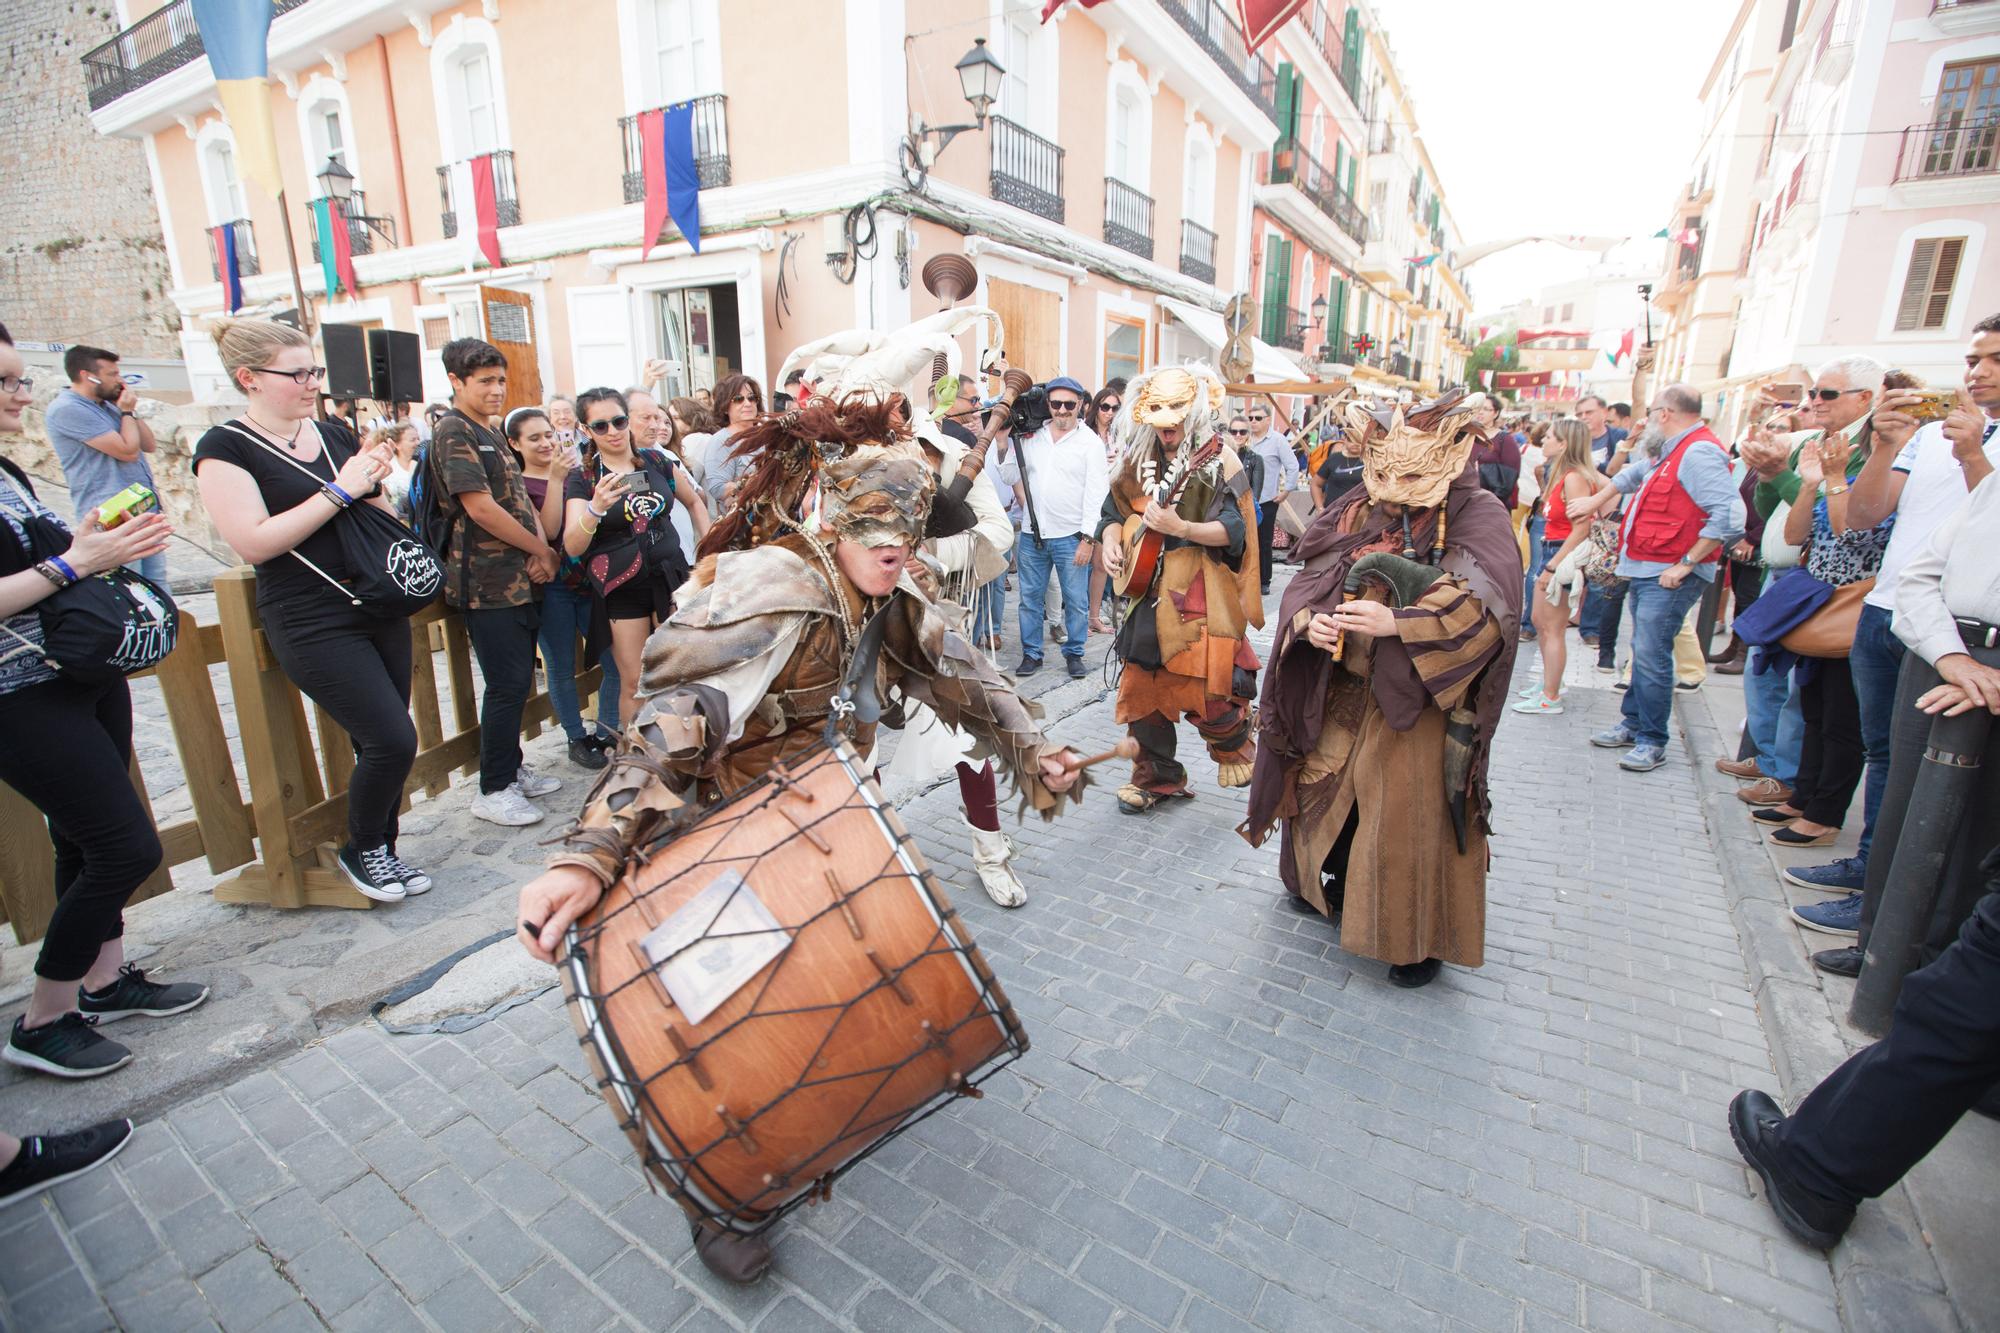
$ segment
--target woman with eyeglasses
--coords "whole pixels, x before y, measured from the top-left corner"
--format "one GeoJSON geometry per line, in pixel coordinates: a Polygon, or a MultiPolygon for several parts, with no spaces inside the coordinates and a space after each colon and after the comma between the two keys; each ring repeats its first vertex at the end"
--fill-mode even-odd
{"type": "Polygon", "coordinates": [[[747,468],[747,461],[731,456],[731,438],[755,422],[764,411],[763,393],[757,382],[747,375],[738,373],[725,377],[716,388],[716,413],[722,417],[724,423],[709,439],[704,460],[704,485],[711,513],[719,517],[727,511],[739,481],[747,468]]]}
{"type": "MultiPolygon", "coordinates": [[[[621,683],[615,658],[607,653],[608,633],[580,563],[564,554],[555,577],[543,586],[537,641],[547,677],[551,706],[567,738],[567,755],[572,762],[587,770],[601,770],[617,737],[621,683]],[[601,660],[603,667],[594,729],[586,729],[575,682],[578,638],[585,640],[586,667],[601,660]]],[[[576,447],[560,442],[548,413],[536,407],[523,407],[506,414],[502,430],[521,462],[523,484],[550,541],[561,549],[567,477],[581,464],[576,447]]]]}
{"type": "Polygon", "coordinates": [[[362,450],[346,427],[312,419],[324,368],[314,364],[307,336],[291,326],[260,320],[223,319],[212,328],[225,370],[249,402],[241,416],[207,431],[196,447],[193,464],[203,504],[217,530],[240,557],[256,566],[256,605],[273,654],[289,678],[348,733],[357,753],[347,795],[347,838],[338,855],[339,869],[356,890],[375,901],[392,902],[430,890],[431,878],[397,856],[398,808],[418,744],[409,709],[413,645],[408,617],[382,618],[357,605],[328,582],[348,579],[350,572],[332,521],[351,504],[373,504],[394,513],[380,486],[394,466],[386,444],[362,450]]]}
{"type": "MultiPolygon", "coordinates": [[[[1122,404],[1127,381],[1122,376],[1109,381],[1091,401],[1086,413],[1086,423],[1104,443],[1108,469],[1115,469],[1119,454],[1112,427],[1122,404]]],[[[1108,575],[1103,548],[1099,545],[1093,549],[1093,561],[1088,582],[1089,633],[1108,634],[1112,629],[1103,617],[1108,607],[1107,596],[1108,575]]]]}
{"type": "Polygon", "coordinates": [[[677,494],[686,495],[695,485],[683,467],[657,448],[634,448],[627,398],[614,389],[600,387],[578,395],[577,406],[588,437],[579,467],[565,478],[562,549],[580,561],[609,626],[611,646],[622,688],[617,717],[635,718],[643,648],[654,627],[672,611],[673,596],[690,571],[689,554],[682,549],[669,515],[677,494]]]}

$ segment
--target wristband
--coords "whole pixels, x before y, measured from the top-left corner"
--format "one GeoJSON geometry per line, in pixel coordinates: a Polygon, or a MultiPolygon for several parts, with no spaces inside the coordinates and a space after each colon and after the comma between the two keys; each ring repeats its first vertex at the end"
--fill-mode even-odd
{"type": "Polygon", "coordinates": [[[354,497],[335,483],[329,482],[322,486],[320,492],[328,498],[339,508],[345,509],[354,503],[354,497]]]}
{"type": "Polygon", "coordinates": [[[1827,493],[1829,497],[1842,495],[1848,492],[1852,487],[1848,484],[1840,484],[1842,485],[1827,488],[1827,493]]]}
{"type": "Polygon", "coordinates": [[[608,517],[608,511],[603,512],[597,511],[587,500],[586,505],[586,510],[591,516],[601,522],[608,517]]]}
{"type": "Polygon", "coordinates": [[[52,556],[34,566],[35,570],[53,583],[58,589],[65,588],[77,582],[79,577],[73,568],[59,556],[52,556]]]}

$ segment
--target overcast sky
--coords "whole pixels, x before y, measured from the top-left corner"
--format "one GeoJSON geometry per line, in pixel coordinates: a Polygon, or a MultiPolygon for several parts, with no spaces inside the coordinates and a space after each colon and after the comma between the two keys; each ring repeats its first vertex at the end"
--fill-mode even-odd
{"type": "MultiPolygon", "coordinates": [[[[1670,205],[1690,172],[1699,124],[1697,93],[1736,13],[1740,0],[1533,0],[1518,6],[1483,0],[1374,0],[1464,242],[1471,243],[1535,233],[1649,236],[1667,224],[1670,205]]],[[[1481,312],[1536,294],[1541,286],[1582,276],[1595,257],[1538,244],[1482,261],[1467,274],[1481,312]]]]}

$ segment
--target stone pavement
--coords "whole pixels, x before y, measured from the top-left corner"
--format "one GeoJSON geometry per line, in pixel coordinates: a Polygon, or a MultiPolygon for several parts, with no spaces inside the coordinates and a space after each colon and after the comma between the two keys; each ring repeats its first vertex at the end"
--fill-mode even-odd
{"type": "MultiPolygon", "coordinates": [[[[783,1230],[774,1276],[749,1291],[717,1285],[691,1256],[678,1210],[647,1191],[584,1066],[554,992],[458,1037],[398,1037],[362,1023],[151,1120],[114,1166],[0,1215],[0,1324],[25,1328],[921,1329],[1832,1329],[1840,1326],[1828,1263],[1784,1237],[1737,1159],[1721,1117],[1734,1089],[1776,1077],[1691,767],[1679,745],[1666,769],[1634,777],[1582,742],[1615,713],[1615,693],[1579,680],[1566,716],[1510,719],[1501,731],[1487,966],[1410,993],[1385,986],[1380,965],[1342,954],[1328,925],[1282,906],[1271,860],[1233,835],[1243,799],[1215,789],[1213,765],[1195,760],[1200,797],[1135,821],[1099,790],[1074,817],[1017,831],[1031,902],[1011,914],[990,905],[972,881],[950,786],[913,799],[904,810],[1033,1034],[1030,1056],[864,1164],[783,1230]]],[[[1116,739],[1108,703],[1094,702],[1055,725],[1057,737],[1095,751],[1116,739]]]]}

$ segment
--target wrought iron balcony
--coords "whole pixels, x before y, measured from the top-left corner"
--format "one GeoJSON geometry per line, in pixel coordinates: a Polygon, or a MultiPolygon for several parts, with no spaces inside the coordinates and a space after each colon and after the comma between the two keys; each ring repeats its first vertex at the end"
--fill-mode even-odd
{"type": "Polygon", "coordinates": [[[1270,155],[1267,182],[1272,185],[1292,183],[1358,245],[1366,244],[1368,227],[1366,216],[1344,187],[1296,139],[1280,139],[1270,155]]]}
{"type": "Polygon", "coordinates": [[[1315,2],[1308,24],[1309,32],[1357,110],[1363,103],[1359,59],[1350,59],[1344,46],[1345,24],[1334,24],[1331,13],[1324,4],[1315,2]]]}
{"type": "Polygon", "coordinates": [[[1387,368],[1391,374],[1399,378],[1408,379],[1415,378],[1412,374],[1413,363],[1406,353],[1396,352],[1388,355],[1387,368]]]}
{"type": "Polygon", "coordinates": [[[1160,4],[1258,106],[1269,117],[1276,120],[1276,79],[1271,66],[1260,56],[1249,51],[1246,38],[1233,17],[1233,6],[1214,0],[1159,0],[1160,4]]]}
{"type": "Polygon", "coordinates": [[[1297,351],[1303,351],[1305,330],[1308,326],[1307,316],[1303,312],[1285,305],[1272,303],[1264,305],[1260,333],[1263,341],[1275,346],[1297,351]]]}
{"type": "Polygon", "coordinates": [[[1153,231],[1153,199],[1114,177],[1106,176],[1105,181],[1105,207],[1103,235],[1106,242],[1148,259],[1152,258],[1154,250],[1153,231]]]}
{"type": "MultiPolygon", "coordinates": [[[[514,153],[510,150],[497,150],[490,154],[493,162],[497,225],[503,227],[519,225],[521,218],[514,164],[514,153]]],[[[441,216],[444,238],[451,239],[458,235],[458,213],[455,204],[462,205],[469,213],[475,205],[471,198],[455,202],[453,196],[452,175],[455,163],[438,167],[437,172],[441,196],[441,216]]]]}
{"type": "Polygon", "coordinates": [[[1903,130],[1894,182],[1989,175],[2000,169],[2000,117],[1985,115],[1963,120],[1957,119],[1907,127],[1903,130]]]}
{"type": "Polygon", "coordinates": [[[1182,234],[1179,270],[1182,274],[1210,284],[1215,283],[1216,271],[1217,234],[1208,228],[1185,218],[1182,223],[1182,234]]]}
{"type": "MultiPolygon", "coordinates": [[[[245,278],[259,274],[261,269],[250,222],[246,218],[219,224],[234,231],[239,276],[245,278]]],[[[214,253],[211,245],[211,274],[218,282],[221,278],[219,254],[214,253]]]]}
{"type": "Polygon", "coordinates": [[[990,117],[991,163],[990,186],[992,197],[1060,223],[1064,220],[1063,170],[1064,148],[1003,117],[990,117]]]}
{"type": "MultiPolygon", "coordinates": [[[[700,186],[705,189],[731,185],[732,180],[726,118],[727,97],[721,94],[712,94],[693,99],[693,136],[695,163],[700,186]]],[[[644,198],[643,150],[637,115],[619,118],[618,124],[623,150],[623,196],[626,203],[642,202],[644,198]]]]}
{"type": "MultiPolygon", "coordinates": [[[[388,250],[396,248],[395,224],[392,218],[368,215],[363,191],[353,192],[345,203],[335,202],[329,210],[344,214],[348,236],[350,255],[373,254],[378,236],[388,250]]],[[[321,238],[317,209],[308,209],[311,231],[310,246],[311,256],[314,261],[321,259],[321,238]]]]}
{"type": "MultiPolygon", "coordinates": [[[[83,56],[89,105],[96,111],[128,93],[203,57],[205,50],[190,0],[173,0],[83,56]]],[[[281,15],[309,1],[305,0],[274,0],[274,14],[281,15]]]]}

